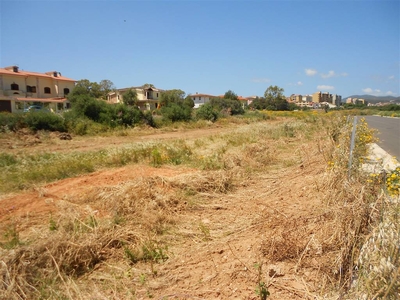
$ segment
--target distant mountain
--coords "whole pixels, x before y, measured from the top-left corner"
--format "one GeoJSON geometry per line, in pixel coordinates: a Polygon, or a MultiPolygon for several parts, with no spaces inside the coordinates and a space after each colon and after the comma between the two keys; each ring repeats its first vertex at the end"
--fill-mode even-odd
{"type": "Polygon", "coordinates": [[[382,96],[364,95],[353,95],[346,97],[342,97],[342,102],[345,102],[347,98],[357,98],[364,99],[370,103],[389,102],[391,102],[400,103],[400,97],[388,96],[382,96]]]}

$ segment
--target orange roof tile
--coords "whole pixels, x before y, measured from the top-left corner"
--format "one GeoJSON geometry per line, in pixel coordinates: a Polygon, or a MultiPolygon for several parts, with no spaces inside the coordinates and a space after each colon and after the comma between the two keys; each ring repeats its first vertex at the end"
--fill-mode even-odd
{"type": "Polygon", "coordinates": [[[55,98],[28,98],[24,97],[22,98],[13,98],[17,100],[17,101],[26,102],[46,102],[61,103],[66,101],[68,99],[66,98],[59,97],[55,98]]]}
{"type": "Polygon", "coordinates": [[[15,71],[4,68],[0,68],[0,74],[8,75],[21,76],[26,77],[30,76],[34,76],[47,78],[56,79],[54,80],[70,81],[75,82],[76,80],[65,77],[60,75],[61,74],[57,72],[58,76],[56,77],[52,76],[53,72],[42,73],[25,71],[21,70],[18,70],[18,72],[13,72],[15,71]]]}
{"type": "Polygon", "coordinates": [[[215,97],[215,96],[207,94],[191,94],[188,96],[194,97],[198,96],[199,97],[215,97]]]}

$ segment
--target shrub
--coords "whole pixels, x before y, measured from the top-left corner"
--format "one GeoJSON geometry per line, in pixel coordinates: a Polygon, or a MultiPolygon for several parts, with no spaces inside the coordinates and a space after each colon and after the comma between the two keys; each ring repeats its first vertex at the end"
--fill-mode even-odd
{"type": "Polygon", "coordinates": [[[24,115],[22,114],[13,113],[5,112],[1,112],[0,115],[0,132],[13,131],[15,131],[22,128],[26,126],[24,122],[24,115]]]}
{"type": "Polygon", "coordinates": [[[217,98],[212,98],[209,103],[215,108],[219,110],[224,112],[229,115],[233,115],[244,114],[244,110],[239,100],[226,99],[215,97],[217,98]]]}
{"type": "Polygon", "coordinates": [[[25,118],[25,122],[29,128],[35,131],[42,130],[56,131],[60,131],[62,132],[66,131],[66,127],[64,121],[64,119],[58,115],[46,112],[31,112],[27,114],[25,118]]]}
{"type": "Polygon", "coordinates": [[[150,111],[147,111],[143,113],[143,120],[145,124],[152,127],[156,127],[156,124],[152,114],[150,111]]]}
{"type": "Polygon", "coordinates": [[[196,118],[199,119],[206,120],[214,122],[218,119],[218,114],[213,108],[211,104],[207,103],[198,108],[196,111],[196,118]]]}
{"type": "Polygon", "coordinates": [[[164,119],[174,122],[181,121],[190,121],[191,119],[191,109],[188,107],[177,105],[179,104],[172,103],[167,106],[164,107],[163,106],[161,110],[163,118],[164,119]]]}

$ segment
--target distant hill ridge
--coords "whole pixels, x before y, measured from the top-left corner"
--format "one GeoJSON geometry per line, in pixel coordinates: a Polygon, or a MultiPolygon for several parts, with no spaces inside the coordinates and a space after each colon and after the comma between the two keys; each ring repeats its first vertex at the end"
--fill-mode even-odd
{"type": "Polygon", "coordinates": [[[342,97],[342,102],[345,102],[347,98],[357,98],[364,99],[370,103],[388,102],[392,101],[398,103],[400,103],[400,97],[388,96],[382,96],[364,95],[353,95],[346,97],[342,97]]]}

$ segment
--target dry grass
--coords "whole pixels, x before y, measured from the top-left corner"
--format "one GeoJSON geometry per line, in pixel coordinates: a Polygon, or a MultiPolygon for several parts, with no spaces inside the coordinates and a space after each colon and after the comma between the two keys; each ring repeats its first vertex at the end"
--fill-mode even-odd
{"type": "MultiPolygon", "coordinates": [[[[260,260],[273,264],[283,262],[293,267],[295,275],[313,269],[322,283],[318,290],[310,291],[305,283],[303,291],[284,287],[271,278],[271,284],[279,289],[285,288],[304,298],[353,295],[356,299],[366,286],[368,290],[366,299],[395,295],[398,290],[399,260],[388,262],[388,258],[398,257],[399,251],[389,240],[394,240],[398,231],[399,206],[387,201],[380,188],[366,183],[366,176],[355,167],[349,178],[346,161],[348,150],[347,137],[349,126],[329,120],[328,139],[314,131],[322,125],[314,118],[310,123],[298,121],[292,124],[279,123],[275,129],[268,124],[251,124],[237,131],[237,141],[230,135],[216,136],[195,141],[193,145],[183,145],[194,153],[188,165],[199,168],[190,173],[167,177],[159,176],[141,177],[111,186],[96,187],[80,195],[65,198],[57,203],[62,213],[52,214],[49,224],[34,224],[33,231],[18,234],[17,229],[25,220],[16,220],[13,249],[0,249],[0,299],[119,299],[134,298],[137,290],[148,290],[147,277],[157,278],[156,264],[173,256],[168,246],[184,239],[187,233],[195,243],[205,243],[212,248],[219,238],[241,226],[246,230],[260,230],[260,260]],[[179,237],[175,228],[180,224],[182,214],[201,205],[203,209],[215,207],[214,200],[230,195],[244,199],[263,198],[267,199],[278,193],[290,194],[290,184],[299,184],[307,177],[308,182],[315,177],[313,188],[315,207],[307,207],[304,212],[289,209],[290,215],[277,207],[251,212],[258,215],[256,224],[245,224],[249,220],[239,215],[222,230],[199,219],[193,225],[193,233],[188,230],[179,237]],[[320,146],[309,150],[303,142],[313,133],[320,146]],[[374,273],[368,271],[382,262],[381,257],[386,257],[385,266],[374,273]],[[142,263],[152,271],[143,274],[138,270],[142,263]],[[286,174],[282,179],[276,175],[278,171],[286,174]],[[377,249],[382,256],[373,255],[377,249]],[[250,186],[241,193],[240,188],[250,186]],[[393,220],[386,224],[381,220],[393,220]],[[261,235],[266,230],[269,236],[261,235]]],[[[258,284],[263,283],[263,278],[258,274],[258,284]]],[[[171,149],[180,143],[176,143],[164,149],[171,149]]],[[[249,277],[257,277],[255,270],[249,277]]]]}

